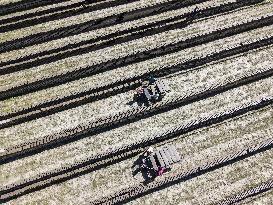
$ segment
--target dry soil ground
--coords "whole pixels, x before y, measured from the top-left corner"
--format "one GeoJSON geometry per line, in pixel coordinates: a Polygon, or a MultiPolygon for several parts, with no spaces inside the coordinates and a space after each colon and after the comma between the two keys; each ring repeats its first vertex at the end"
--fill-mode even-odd
{"type": "MultiPolygon", "coordinates": [[[[241,105],[273,96],[273,77],[271,76],[186,105],[106,132],[20,159],[0,165],[0,185],[4,186],[75,162],[110,149],[114,149],[164,132],[176,126],[214,114],[230,110],[241,105]]],[[[167,31],[91,52],[62,59],[26,69],[19,63],[13,64],[21,67],[21,71],[0,75],[0,93],[14,87],[114,59],[168,45],[214,31],[273,15],[273,0],[266,0],[258,4],[195,20],[186,27],[167,31]]],[[[229,48],[253,42],[273,35],[273,24],[227,37],[208,42],[165,55],[118,68],[45,89],[6,99],[0,101],[0,114],[4,115],[60,97],[88,90],[130,76],[178,64],[194,58],[205,56],[229,48]]],[[[129,202],[129,204],[153,204],[157,205],[174,204],[188,205],[216,203],[228,196],[238,193],[273,178],[273,150],[271,149],[194,178],[129,202]]],[[[162,176],[163,177],[173,174],[177,170],[188,169],[217,156],[223,156],[245,147],[256,144],[273,137],[273,105],[266,107],[203,129],[196,130],[163,143],[174,144],[182,158],[181,162],[173,167],[172,172],[162,176]]],[[[101,169],[8,201],[7,204],[84,204],[135,184],[142,183],[143,179],[141,175],[132,176],[131,167],[136,158],[132,158],[101,169]]],[[[162,77],[162,81],[171,89],[162,102],[179,96],[188,96],[215,86],[266,70],[272,69],[273,61],[273,44],[244,52],[185,71],[162,77]]],[[[4,150],[12,146],[71,128],[123,111],[127,111],[137,107],[136,103],[129,105],[135,91],[129,91],[114,96],[6,128],[0,130],[0,150],[4,150]]],[[[175,17],[193,10],[196,6],[200,9],[236,2],[236,0],[209,0],[204,2],[178,9],[86,32],[0,53],[0,63],[8,62],[34,54],[87,40],[154,22],[175,17]]],[[[121,5],[73,15],[62,19],[58,19],[5,32],[0,32],[0,44],[35,34],[127,12],[133,12],[138,9],[173,1],[163,0],[140,0],[121,5]]],[[[7,19],[49,9],[84,1],[72,0],[20,11],[0,16],[0,21],[7,19]]],[[[245,200],[239,204],[273,204],[273,191],[267,192],[245,200]]],[[[20,3],[20,0],[1,0],[0,6],[12,3],[20,3]]],[[[89,3],[89,7],[111,1],[103,1],[99,3],[89,3]]]]}

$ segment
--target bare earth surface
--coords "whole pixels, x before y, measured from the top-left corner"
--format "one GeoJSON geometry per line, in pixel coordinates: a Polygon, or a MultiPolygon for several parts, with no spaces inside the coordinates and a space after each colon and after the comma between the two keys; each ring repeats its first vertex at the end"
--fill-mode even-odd
{"type": "MultiPolygon", "coordinates": [[[[273,75],[185,105],[129,124],[51,149],[6,163],[0,164],[0,188],[61,167],[65,165],[70,165],[100,153],[118,148],[165,132],[175,127],[222,112],[227,112],[237,107],[273,96],[273,75]]],[[[48,77],[55,76],[90,66],[172,44],[212,32],[266,17],[273,14],[273,0],[266,0],[261,3],[245,7],[221,14],[195,20],[184,28],[167,31],[80,55],[70,57],[0,76],[0,92],[48,77]]],[[[85,91],[131,76],[179,64],[194,58],[202,57],[241,45],[249,44],[265,38],[273,36],[273,24],[188,48],[173,53],[109,70],[98,74],[23,95],[0,100],[0,114],[4,115],[59,98],[85,91]]],[[[201,164],[273,138],[273,104],[268,106],[205,128],[199,129],[155,145],[156,148],[166,144],[174,144],[182,160],[178,163],[173,165],[172,170],[155,179],[155,181],[182,171],[194,168],[201,164]]],[[[273,148],[242,160],[237,161],[201,175],[136,199],[127,203],[133,205],[193,205],[214,204],[230,196],[237,194],[271,179],[273,175],[273,148]]],[[[144,179],[141,173],[133,176],[132,165],[137,160],[137,156],[100,169],[19,197],[5,203],[14,205],[45,204],[88,204],[92,201],[116,192],[122,189],[143,183],[144,179]]],[[[253,49],[197,67],[160,78],[171,89],[161,102],[164,102],[179,97],[188,97],[196,93],[259,73],[271,69],[273,64],[273,47],[272,44],[257,49],[253,49]]],[[[9,127],[0,129],[0,152],[10,147],[85,124],[122,112],[129,111],[138,107],[137,103],[132,102],[135,90],[126,92],[50,115],[9,127]]],[[[236,0],[209,0],[194,5],[121,23],[55,40],[0,53],[0,63],[7,62],[52,49],[61,48],[65,46],[145,25],[149,23],[173,18],[193,10],[237,2],[236,0]]],[[[35,34],[82,23],[92,20],[134,11],[140,8],[148,8],[172,0],[141,0],[121,5],[84,13],[0,33],[0,44],[9,41],[35,34]]],[[[24,10],[0,16],[1,21],[7,19],[85,1],[81,0],[71,0],[64,2],[24,10]]],[[[242,200],[239,205],[273,205],[273,190],[242,200]]],[[[0,0],[0,7],[7,4],[21,2],[18,0],[0,0]]],[[[113,1],[108,0],[89,5],[101,4],[113,1]]],[[[12,65],[22,66],[20,62],[12,65]]]]}

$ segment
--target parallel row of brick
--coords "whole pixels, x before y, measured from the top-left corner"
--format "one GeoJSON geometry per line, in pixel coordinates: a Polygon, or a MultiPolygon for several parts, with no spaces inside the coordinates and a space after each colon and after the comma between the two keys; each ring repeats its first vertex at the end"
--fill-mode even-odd
{"type": "Polygon", "coordinates": [[[46,0],[48,1],[40,0],[21,0],[21,1],[13,3],[5,4],[6,5],[1,5],[0,12],[0,16],[1,16],[17,12],[21,11],[28,10],[39,7],[48,5],[52,5],[53,4],[68,1],[66,0],[46,0]]]}
{"type": "Polygon", "coordinates": [[[172,73],[194,68],[214,61],[244,52],[270,45],[273,43],[273,36],[269,36],[266,38],[257,40],[257,41],[241,45],[208,55],[203,57],[197,58],[193,58],[182,63],[181,64],[165,68],[158,70],[154,70],[144,74],[140,75],[133,76],[125,79],[121,79],[115,82],[105,86],[100,87],[74,95],[68,96],[64,98],[60,99],[56,99],[52,101],[45,103],[16,112],[5,115],[0,116],[0,120],[5,120],[7,121],[0,124],[0,129],[8,127],[25,122],[45,116],[58,112],[79,106],[93,101],[101,99],[127,91],[135,88],[141,85],[141,80],[151,74],[157,77],[161,77],[172,73]]]}
{"type": "Polygon", "coordinates": [[[248,190],[231,197],[228,198],[224,200],[219,203],[216,204],[218,205],[229,205],[242,201],[246,199],[260,194],[269,191],[271,189],[273,189],[273,180],[270,180],[257,186],[248,190]]]}
{"type": "MultiPolygon", "coordinates": [[[[233,117],[239,116],[251,111],[256,110],[269,105],[273,103],[273,98],[269,98],[249,104],[246,104],[228,111],[220,113],[204,118],[197,120],[191,122],[174,128],[160,135],[153,136],[117,149],[113,150],[100,154],[94,156],[80,161],[74,164],[40,174],[35,177],[26,179],[4,187],[0,189],[1,200],[4,201],[12,199],[24,194],[41,189],[42,188],[50,185],[56,183],[90,172],[110,165],[135,156],[144,151],[147,147],[161,143],[173,139],[191,131],[197,129],[224,121],[233,117]]],[[[252,152],[260,147],[250,148],[248,149],[252,152]]]]}
{"type": "MultiPolygon", "coordinates": [[[[182,182],[194,177],[201,175],[205,173],[230,164],[251,156],[269,149],[273,148],[273,139],[269,139],[258,145],[247,147],[232,154],[218,158],[214,160],[209,162],[203,163],[197,167],[190,170],[183,170],[179,173],[173,176],[169,176],[164,178],[160,180],[157,180],[146,185],[141,184],[121,190],[118,192],[108,196],[95,201],[91,202],[92,205],[105,204],[103,205],[122,204],[143,196],[159,190],[182,182]]],[[[255,189],[243,194],[239,195],[237,199],[242,198],[249,194],[257,192],[258,190],[267,189],[272,187],[272,182],[265,186],[261,186],[261,189],[255,189]]],[[[229,202],[236,202],[235,200],[229,202]]]]}
{"type": "Polygon", "coordinates": [[[62,38],[80,34],[81,33],[103,28],[121,23],[123,23],[141,18],[147,17],[153,15],[159,14],[170,10],[174,10],[209,0],[186,0],[182,1],[178,0],[173,1],[167,2],[155,5],[150,7],[137,9],[133,11],[130,11],[119,14],[93,20],[88,21],[86,22],[57,29],[32,35],[6,42],[0,44],[0,53],[7,52],[29,46],[31,46],[45,42],[55,40],[62,38]]]}
{"type": "Polygon", "coordinates": [[[96,134],[104,132],[142,119],[147,118],[160,113],[169,111],[190,103],[207,98],[234,88],[244,85],[266,78],[273,76],[273,68],[271,69],[265,69],[249,76],[246,75],[235,81],[228,80],[224,83],[212,86],[208,89],[206,89],[193,93],[188,96],[182,96],[175,98],[162,101],[149,107],[138,107],[124,112],[120,112],[114,115],[99,119],[95,121],[91,122],[87,124],[82,124],[72,129],[68,129],[61,132],[23,143],[13,147],[7,148],[5,152],[0,153],[0,163],[8,160],[15,159],[21,155],[28,153],[29,154],[33,152],[41,151],[47,148],[53,148],[74,141],[87,137],[90,137],[96,134]]]}
{"type": "MultiPolygon", "coordinates": [[[[48,9],[44,10],[37,10],[36,12],[30,13],[25,14],[6,19],[0,20],[0,33],[9,32],[14,30],[32,26],[40,24],[51,21],[62,19],[81,14],[95,11],[117,6],[124,4],[131,3],[138,0],[124,0],[105,2],[101,2],[100,4],[88,5],[92,3],[97,3],[94,1],[90,2],[82,0],[82,2],[78,2],[67,5],[63,5],[48,9]]],[[[36,5],[37,4],[38,0],[35,0],[36,5]]],[[[51,4],[57,2],[54,0],[51,4]]]]}
{"type": "Polygon", "coordinates": [[[36,67],[47,63],[54,62],[66,58],[91,52],[97,51],[97,50],[116,45],[134,40],[145,37],[176,29],[181,29],[192,23],[193,20],[199,20],[206,17],[212,17],[217,14],[227,12],[254,4],[263,2],[263,0],[257,0],[245,1],[229,2],[221,4],[217,6],[208,6],[198,11],[198,13],[187,12],[175,17],[171,17],[164,20],[160,20],[155,22],[146,23],[143,25],[108,34],[109,35],[99,36],[94,38],[90,40],[83,41],[75,44],[71,44],[55,49],[45,51],[35,54],[29,56],[25,56],[17,59],[1,63],[0,64],[0,74],[7,74],[24,69],[36,67]],[[25,61],[30,61],[30,62],[22,63],[25,61]],[[73,48],[71,51],[71,46],[73,48]]]}
{"type": "MultiPolygon", "coordinates": [[[[267,14],[267,15],[260,17],[255,20],[250,20],[245,23],[234,23],[234,26],[216,30],[202,35],[198,35],[192,38],[187,39],[174,44],[170,44],[154,49],[136,53],[134,54],[104,62],[88,67],[83,68],[55,76],[47,77],[34,82],[27,83],[23,85],[13,87],[1,92],[0,93],[0,100],[8,99],[8,98],[21,95],[28,93],[55,86],[69,82],[100,73],[118,68],[123,66],[127,66],[136,63],[158,57],[173,53],[188,48],[224,38],[235,35],[240,33],[249,31],[266,26],[273,24],[273,18],[272,14],[267,14]]],[[[170,73],[177,72],[177,70],[185,70],[184,67],[188,66],[192,67],[192,62],[188,63],[184,62],[184,64],[180,65],[173,66],[170,68],[165,68],[161,71],[158,70],[143,74],[139,77],[143,78],[142,75],[146,76],[150,74],[155,73],[154,75],[165,75],[165,72],[170,73]]],[[[196,63],[200,63],[204,61],[204,59],[195,59],[196,63]]]]}

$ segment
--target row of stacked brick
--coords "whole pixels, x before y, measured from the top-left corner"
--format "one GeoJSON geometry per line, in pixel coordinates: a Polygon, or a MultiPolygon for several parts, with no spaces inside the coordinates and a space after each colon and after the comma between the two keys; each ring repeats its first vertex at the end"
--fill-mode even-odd
{"type": "MultiPolygon", "coordinates": [[[[273,98],[268,98],[252,103],[243,105],[226,112],[218,113],[214,115],[187,123],[172,129],[162,134],[150,137],[142,140],[122,147],[117,149],[107,151],[77,162],[72,165],[66,166],[47,172],[40,174],[35,177],[26,179],[4,187],[0,189],[0,194],[3,201],[37,190],[55,183],[69,179],[100,168],[105,167],[110,165],[135,156],[143,152],[147,147],[171,140],[193,130],[212,125],[223,121],[246,113],[269,105],[273,103],[273,98]]],[[[265,143],[247,149],[247,153],[253,153],[268,146],[267,140],[265,143]]],[[[198,167],[197,170],[203,170],[208,169],[214,164],[211,162],[198,167]]],[[[223,163],[226,159],[230,159],[230,157],[226,157],[218,160],[214,163],[223,163]]],[[[239,156],[237,152],[234,156],[239,156]]]]}
{"type": "MultiPolygon", "coordinates": [[[[161,77],[169,74],[183,70],[191,69],[214,61],[254,49],[257,49],[272,44],[273,40],[273,36],[269,36],[266,38],[258,39],[257,41],[235,47],[230,48],[223,51],[217,52],[203,57],[191,59],[178,65],[157,70],[153,70],[147,73],[142,74],[123,79],[120,79],[117,81],[108,85],[96,88],[92,90],[62,98],[63,99],[57,99],[32,107],[21,110],[20,111],[0,116],[0,120],[7,120],[1,123],[0,128],[3,128],[25,122],[61,111],[85,104],[86,103],[101,99],[136,88],[136,87],[140,86],[141,79],[142,79],[150,75],[157,77],[161,77]]],[[[269,17],[272,21],[273,18],[269,17]]],[[[268,20],[267,18],[264,19],[268,20]]]]}
{"type": "Polygon", "coordinates": [[[203,2],[209,0],[186,0],[182,2],[177,0],[173,1],[167,2],[149,7],[147,8],[143,8],[115,15],[97,19],[88,21],[80,24],[76,25],[69,26],[65,28],[61,28],[42,33],[36,34],[26,37],[7,42],[0,44],[0,53],[7,52],[12,50],[34,45],[37,44],[66,37],[80,34],[81,32],[85,32],[98,29],[117,24],[135,20],[141,18],[146,17],[171,10],[177,9],[192,5],[194,4],[203,2]]]}
{"type": "MultiPolygon", "coordinates": [[[[245,148],[229,155],[214,159],[213,161],[203,163],[197,167],[190,170],[183,170],[179,173],[178,173],[173,176],[168,176],[160,180],[154,181],[146,185],[141,184],[121,190],[118,192],[111,195],[92,202],[93,205],[102,204],[108,205],[113,204],[118,204],[130,201],[134,199],[145,195],[157,190],[162,189],[187,180],[194,177],[198,176],[207,172],[224,166],[235,162],[248,157],[272,148],[273,146],[273,138],[258,145],[253,145],[255,146],[245,148]]],[[[267,184],[260,187],[239,195],[234,198],[230,199],[230,203],[226,203],[230,205],[232,201],[236,202],[236,199],[243,198],[247,195],[251,196],[251,194],[257,193],[261,191],[272,187],[272,182],[267,184]]]]}
{"type": "Polygon", "coordinates": [[[273,180],[270,180],[266,182],[252,188],[248,190],[235,195],[235,196],[228,197],[228,198],[216,204],[219,205],[230,205],[244,200],[250,197],[256,196],[257,195],[268,191],[273,188],[273,180]]]}
{"type": "Polygon", "coordinates": [[[29,10],[31,9],[40,7],[52,4],[61,3],[59,2],[64,2],[67,0],[50,0],[46,1],[40,0],[20,0],[22,1],[7,4],[1,5],[0,12],[0,16],[2,16],[13,13],[25,10],[29,10]]]}
{"type": "MultiPolygon", "coordinates": [[[[28,56],[24,56],[13,60],[0,63],[0,74],[6,74],[25,69],[32,67],[38,66],[47,62],[51,62],[56,61],[61,59],[94,51],[115,45],[127,42],[148,36],[149,36],[176,29],[180,29],[191,23],[193,19],[194,20],[211,17],[215,15],[234,10],[239,8],[243,9],[247,6],[263,2],[263,0],[254,0],[250,1],[230,2],[223,3],[219,5],[213,6],[207,6],[199,10],[194,11],[190,10],[187,12],[177,16],[161,20],[154,22],[147,23],[136,27],[130,28],[103,36],[97,36],[91,40],[87,40],[76,44],[70,44],[67,46],[56,49],[46,51],[28,56]],[[20,64],[18,64],[23,62],[35,58],[39,59],[28,63],[20,64]],[[17,64],[17,65],[5,67],[10,64],[17,64]],[[62,55],[55,55],[61,52],[62,52],[62,55]],[[71,47],[73,47],[73,51],[70,51],[71,47]],[[67,50],[69,51],[64,53],[63,52],[67,50]],[[46,55],[48,57],[43,57],[46,55]]],[[[162,13],[162,10],[158,11],[162,13]]]]}
{"type": "Polygon", "coordinates": [[[264,68],[264,70],[258,71],[254,74],[249,76],[245,76],[235,81],[226,80],[225,84],[213,85],[208,89],[194,92],[187,96],[181,96],[174,98],[165,100],[151,106],[147,107],[137,107],[124,112],[120,112],[114,115],[109,116],[105,118],[101,118],[95,121],[91,122],[87,124],[81,124],[74,128],[65,130],[59,133],[32,140],[33,141],[26,142],[13,147],[8,148],[0,154],[0,161],[4,161],[8,159],[15,158],[21,155],[44,149],[48,147],[56,147],[67,143],[73,141],[81,139],[85,137],[90,137],[96,134],[104,132],[108,130],[122,126],[142,119],[147,118],[159,113],[168,111],[196,101],[207,98],[234,88],[240,86],[272,76],[273,72],[273,69],[264,68]]]}
{"type": "MultiPolygon", "coordinates": [[[[55,76],[46,77],[34,82],[30,82],[19,86],[11,87],[4,91],[0,92],[0,98],[1,100],[39,90],[47,88],[65,83],[85,77],[107,71],[115,69],[123,66],[127,66],[136,63],[158,57],[173,53],[181,50],[213,41],[234,35],[254,29],[260,28],[273,23],[273,17],[268,14],[268,15],[249,20],[245,23],[241,23],[235,22],[233,26],[227,26],[222,29],[217,29],[211,32],[205,32],[205,34],[197,35],[195,37],[186,39],[173,44],[164,45],[161,47],[150,50],[147,50],[116,59],[114,59],[91,66],[82,68],[55,76]]],[[[203,63],[209,59],[205,56],[204,56],[194,59],[190,59],[189,62],[184,62],[178,65],[173,66],[170,68],[163,68],[162,70],[150,71],[149,74],[160,75],[166,75],[166,73],[171,73],[176,72],[179,70],[184,70],[188,67],[194,67],[194,65],[205,64],[203,63]]],[[[240,53],[244,52],[244,48],[241,48],[240,53]]],[[[213,54],[208,57],[212,58],[213,54]]],[[[143,74],[144,75],[150,75],[147,73],[143,74]]],[[[254,50],[256,48],[252,45],[254,50]]],[[[218,59],[221,57],[217,57],[218,59]]]]}
{"type": "MultiPolygon", "coordinates": [[[[36,10],[13,17],[0,20],[0,32],[8,32],[17,29],[28,27],[47,22],[66,18],[77,15],[91,12],[104,9],[121,5],[128,3],[128,0],[124,0],[105,2],[101,2],[101,0],[97,0],[98,5],[95,1],[89,2],[84,0],[76,2],[71,3],[66,1],[64,4],[58,4],[62,2],[59,0],[57,1],[52,1],[50,5],[51,7],[40,10],[36,10]],[[57,5],[52,7],[53,3],[57,3],[57,5]],[[96,5],[92,5],[93,2],[96,5]]],[[[33,1],[33,6],[37,7],[39,5],[39,1],[33,1]]],[[[24,5],[24,10],[29,7],[31,3],[29,1],[28,5],[24,5]]],[[[8,8],[9,12],[16,12],[15,8],[9,10],[8,8]]],[[[130,4],[131,3],[138,0],[130,0],[130,4]]],[[[17,11],[21,10],[17,5],[17,11]]],[[[0,9],[0,14],[2,13],[0,9]]],[[[45,3],[44,1],[41,2],[45,3]]]]}

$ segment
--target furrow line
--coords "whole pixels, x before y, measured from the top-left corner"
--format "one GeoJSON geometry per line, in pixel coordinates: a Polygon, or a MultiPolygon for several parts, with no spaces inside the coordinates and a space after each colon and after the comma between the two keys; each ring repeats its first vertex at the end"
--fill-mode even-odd
{"type": "MultiPolygon", "coordinates": [[[[0,189],[1,200],[4,201],[9,200],[30,192],[41,189],[56,183],[73,178],[92,171],[117,163],[135,156],[144,151],[148,147],[167,140],[178,137],[178,136],[200,128],[212,125],[237,116],[245,114],[251,111],[263,108],[273,103],[273,98],[266,99],[237,107],[224,113],[218,113],[217,115],[213,115],[207,118],[203,118],[197,121],[194,121],[185,125],[180,126],[168,131],[161,135],[151,137],[143,140],[120,148],[109,152],[103,153],[81,161],[69,166],[63,167],[46,173],[42,173],[33,178],[26,179],[20,182],[14,183],[1,188],[0,189]]],[[[242,150],[233,155],[216,160],[216,162],[204,163],[204,165],[195,170],[203,171],[211,168],[211,166],[217,166],[217,163],[224,164],[227,160],[231,160],[231,158],[237,157],[242,155],[242,150]]],[[[247,149],[247,153],[253,153],[263,149],[269,145],[272,146],[272,140],[247,149]]],[[[192,173],[190,170],[185,173],[192,173]]]]}
{"type": "Polygon", "coordinates": [[[15,60],[7,61],[0,63],[0,75],[8,74],[14,72],[19,71],[23,69],[27,69],[42,65],[50,62],[54,62],[62,59],[91,52],[108,47],[127,42],[141,38],[161,33],[168,31],[182,28],[190,24],[194,19],[196,22],[197,18],[199,21],[203,18],[226,12],[258,3],[263,2],[263,0],[254,0],[250,1],[246,1],[229,3],[224,3],[218,6],[209,6],[202,9],[197,12],[193,11],[188,12],[178,16],[154,22],[147,23],[147,24],[120,31],[106,35],[102,36],[98,36],[91,40],[87,40],[76,44],[70,44],[66,46],[59,48],[50,50],[16,59],[15,60]]]}
{"type": "Polygon", "coordinates": [[[229,197],[218,203],[216,204],[219,205],[230,205],[244,200],[250,197],[252,197],[268,191],[272,189],[273,187],[273,180],[270,180],[257,186],[248,190],[238,194],[234,196],[229,197]]]}
{"type": "Polygon", "coordinates": [[[132,11],[126,12],[119,14],[93,20],[79,24],[53,30],[36,34],[5,42],[0,44],[0,53],[6,52],[45,42],[79,34],[85,32],[118,24],[149,16],[159,14],[171,10],[175,10],[198,3],[203,2],[209,0],[186,0],[182,2],[177,0],[163,3],[146,8],[143,8],[132,11]]]}
{"type": "Polygon", "coordinates": [[[261,39],[256,42],[251,43],[234,47],[218,52],[213,53],[200,58],[194,58],[177,65],[157,70],[153,70],[147,73],[139,75],[131,76],[130,78],[122,79],[108,85],[100,87],[62,98],[42,103],[36,106],[28,108],[15,112],[0,116],[0,128],[8,127],[42,117],[79,106],[115,95],[134,89],[141,85],[141,79],[143,79],[150,75],[157,77],[161,77],[177,72],[194,68],[225,58],[245,52],[272,44],[273,40],[273,37],[266,39],[261,39]]]}
{"type": "Polygon", "coordinates": [[[157,114],[165,112],[178,108],[187,104],[202,100],[208,98],[235,88],[241,86],[249,84],[269,77],[273,75],[273,68],[265,71],[248,76],[244,76],[237,80],[231,82],[228,79],[226,82],[216,85],[205,90],[201,90],[194,93],[192,93],[188,96],[181,96],[153,105],[149,107],[138,107],[125,112],[120,112],[114,115],[105,118],[101,118],[95,121],[91,122],[87,124],[81,124],[76,127],[72,129],[63,130],[62,132],[29,141],[12,147],[6,148],[4,152],[0,153],[0,164],[8,161],[12,161],[18,158],[32,154],[40,152],[46,149],[50,149],[75,141],[82,139],[86,137],[90,137],[96,134],[104,132],[113,129],[147,118],[151,117],[157,114]]]}
{"type": "Polygon", "coordinates": [[[169,176],[159,180],[150,183],[146,185],[141,184],[123,189],[107,197],[104,197],[98,200],[91,202],[92,205],[99,204],[123,204],[130,201],[148,194],[152,193],[156,191],[160,188],[160,189],[169,187],[178,183],[180,183],[206,173],[234,163],[247,158],[256,154],[263,152],[267,150],[272,149],[273,145],[273,139],[269,139],[271,140],[266,140],[260,148],[255,150],[249,151],[252,147],[247,147],[232,154],[225,156],[220,157],[208,162],[204,162],[197,167],[190,170],[184,170],[176,173],[172,176],[169,176]]]}
{"type": "Polygon", "coordinates": [[[76,80],[81,78],[100,73],[120,67],[129,65],[140,62],[157,57],[172,53],[188,48],[221,39],[227,37],[233,36],[237,34],[253,30],[254,29],[261,28],[273,24],[273,16],[264,17],[264,16],[256,20],[251,21],[247,23],[242,24],[238,24],[234,26],[212,32],[207,34],[194,37],[181,42],[150,50],[138,53],[117,59],[112,60],[89,67],[80,69],[74,71],[51,77],[28,83],[8,89],[4,91],[0,92],[0,100],[8,99],[8,98],[22,95],[28,93],[47,88],[65,83],[76,80]]]}
{"type": "Polygon", "coordinates": [[[7,19],[0,20],[0,33],[8,32],[14,30],[32,26],[42,23],[61,19],[85,13],[117,6],[137,1],[138,0],[121,0],[117,1],[110,1],[102,2],[99,4],[92,5],[91,2],[84,1],[82,2],[78,2],[73,4],[51,8],[46,10],[40,11],[39,10],[34,13],[27,14],[7,19]]]}
{"type": "MultiPolygon", "coordinates": [[[[48,1],[42,0],[23,0],[21,1],[16,3],[12,3],[4,5],[1,5],[0,12],[0,16],[1,16],[13,13],[20,11],[29,10],[27,9],[37,8],[43,6],[60,3],[61,2],[66,2],[70,0],[46,0],[48,1]]],[[[101,0],[97,0],[99,1],[101,0]]]]}

